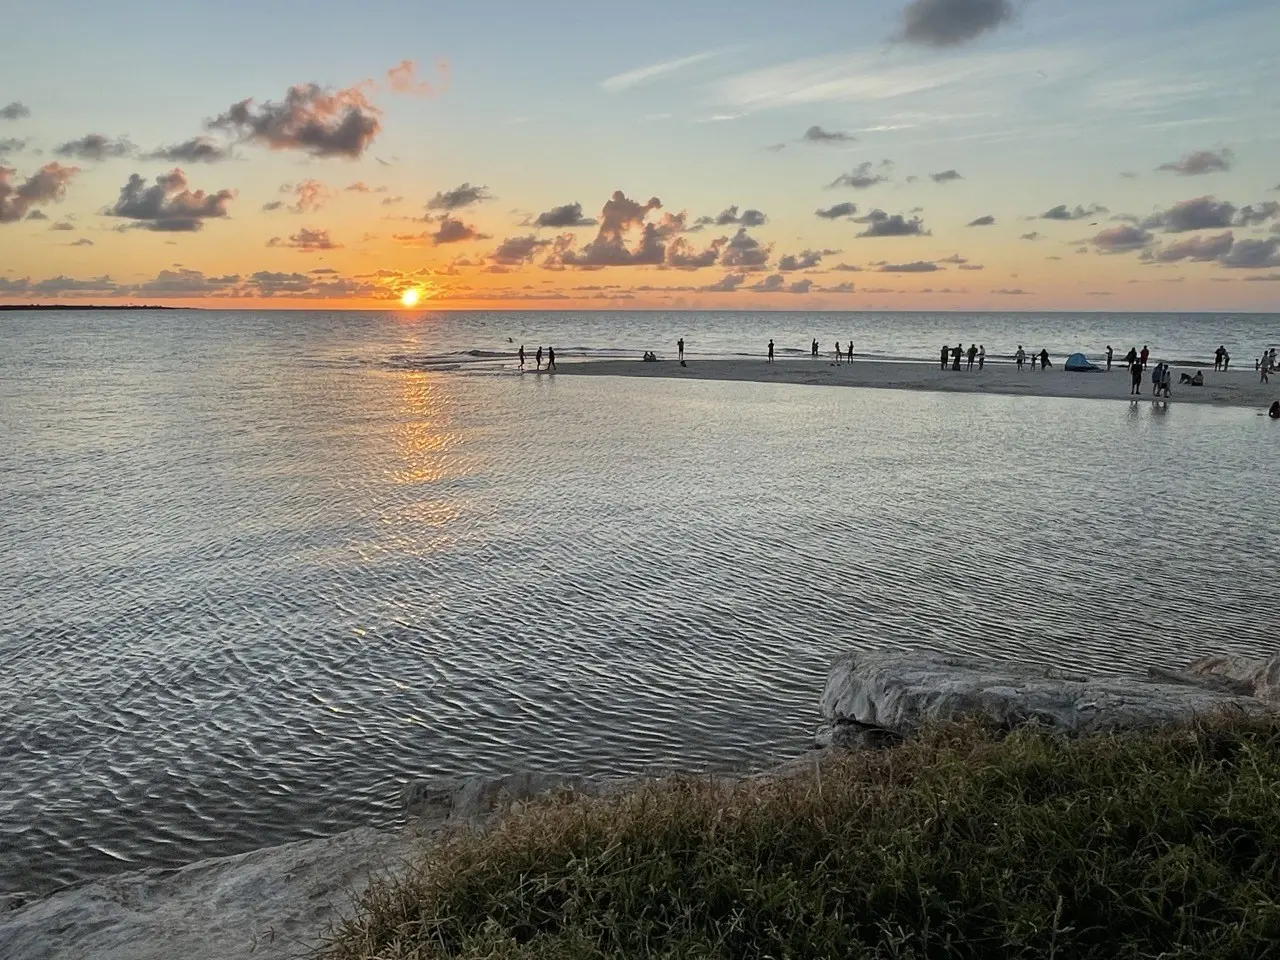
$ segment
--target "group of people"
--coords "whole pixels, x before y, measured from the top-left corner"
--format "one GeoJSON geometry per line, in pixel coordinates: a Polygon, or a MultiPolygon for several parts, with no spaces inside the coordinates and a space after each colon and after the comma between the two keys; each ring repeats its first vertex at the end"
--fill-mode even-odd
{"type": "Polygon", "coordinates": [[[1039,361],[1039,369],[1043,370],[1051,366],[1050,359],[1047,349],[1042,349],[1037,357],[1035,353],[1027,354],[1022,345],[1018,345],[1014,357],[1017,368],[1021,373],[1025,363],[1029,362],[1031,370],[1035,372],[1039,361]]]}
{"type": "MultiPolygon", "coordinates": [[[[555,353],[553,346],[547,349],[547,370],[556,370],[555,353]]],[[[544,353],[543,348],[539,346],[535,354],[536,370],[542,370],[544,353]]],[[[521,344],[518,351],[519,369],[524,369],[526,364],[526,359],[525,346],[521,344]]]]}
{"type": "MultiPolygon", "coordinates": [[[[838,339],[834,345],[834,351],[835,361],[838,366],[843,361],[852,363],[854,353],[854,344],[851,339],[848,344],[847,352],[844,351],[841,343],[838,339]]],[[[811,356],[815,359],[819,357],[819,342],[815,337],[811,343],[811,356]]]]}
{"type": "Polygon", "coordinates": [[[960,371],[962,360],[967,360],[965,371],[972,371],[976,363],[979,370],[984,368],[986,356],[985,345],[979,345],[971,344],[966,352],[961,341],[953,348],[945,344],[941,349],[941,369],[946,370],[950,359],[950,369],[954,371],[960,371]]]}

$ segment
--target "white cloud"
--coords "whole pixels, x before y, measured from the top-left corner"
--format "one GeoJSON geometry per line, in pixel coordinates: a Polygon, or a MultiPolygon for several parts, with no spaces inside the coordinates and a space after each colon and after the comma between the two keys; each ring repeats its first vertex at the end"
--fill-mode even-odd
{"type": "Polygon", "coordinates": [[[661,62],[611,76],[601,82],[602,89],[612,93],[624,91],[656,80],[717,56],[720,50],[710,50],[683,58],[661,62]]]}

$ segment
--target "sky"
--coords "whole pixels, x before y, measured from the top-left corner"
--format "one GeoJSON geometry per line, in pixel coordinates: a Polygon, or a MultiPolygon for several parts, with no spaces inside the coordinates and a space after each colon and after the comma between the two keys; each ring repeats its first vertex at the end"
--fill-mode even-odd
{"type": "Polygon", "coordinates": [[[417,309],[1159,310],[1272,311],[1280,301],[1280,6],[1272,0],[804,0],[784,5],[753,0],[652,1],[643,7],[551,0],[539,3],[390,0],[196,4],[62,0],[57,18],[32,3],[5,12],[0,70],[0,302],[131,302],[231,308],[383,309],[417,297],[417,309]]]}

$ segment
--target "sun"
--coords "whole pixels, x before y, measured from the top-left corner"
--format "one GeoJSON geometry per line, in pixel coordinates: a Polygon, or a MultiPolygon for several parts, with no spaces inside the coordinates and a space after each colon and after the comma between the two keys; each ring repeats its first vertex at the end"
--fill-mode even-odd
{"type": "Polygon", "coordinates": [[[413,307],[420,301],[421,292],[416,288],[408,288],[402,294],[400,300],[404,307],[413,307]]]}

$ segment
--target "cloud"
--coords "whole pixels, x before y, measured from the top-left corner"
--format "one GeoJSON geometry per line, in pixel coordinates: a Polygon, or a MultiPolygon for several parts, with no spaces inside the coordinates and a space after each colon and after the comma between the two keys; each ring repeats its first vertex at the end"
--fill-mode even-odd
{"type": "Polygon", "coordinates": [[[1280,266],[1280,236],[1264,239],[1248,239],[1236,241],[1230,252],[1219,259],[1220,266],[1231,269],[1256,269],[1280,266]]]}
{"type": "Polygon", "coordinates": [[[801,139],[806,142],[830,144],[828,143],[841,143],[854,142],[858,139],[842,131],[826,131],[821,126],[813,125],[806,130],[801,139]]]}
{"type": "Polygon", "coordinates": [[[1013,5],[1007,0],[911,0],[902,11],[902,19],[898,38],[907,42],[937,48],[955,46],[967,42],[1012,20],[1015,16],[1013,5]]]}
{"type": "Polygon", "coordinates": [[[427,203],[427,209],[450,211],[460,209],[492,199],[494,198],[486,186],[464,183],[459,186],[450,190],[437,192],[427,203]]]}
{"type": "Polygon", "coordinates": [[[115,205],[107,211],[107,215],[135,220],[134,227],[161,232],[193,232],[201,230],[206,219],[226,218],[229,203],[236,195],[235,190],[223,189],[208,195],[202,190],[190,191],[184,171],[176,167],[169,173],[157,177],[154,185],[148,187],[145,180],[138,174],[132,174],[123,188],[115,205]]]}
{"type": "Polygon", "coordinates": [[[0,140],[0,155],[22,152],[27,145],[27,141],[22,139],[14,138],[4,138],[0,140]]]}
{"type": "Polygon", "coordinates": [[[551,245],[552,241],[540,239],[534,235],[527,235],[507,238],[489,255],[489,259],[498,265],[517,266],[531,261],[533,256],[543,248],[551,245]]]}
{"type": "Polygon", "coordinates": [[[304,252],[313,252],[340,249],[341,245],[332,239],[328,230],[303,227],[296,233],[289,236],[288,241],[283,240],[279,237],[273,237],[266,244],[270,247],[285,247],[295,249],[304,252]]]}
{"type": "Polygon", "coordinates": [[[953,254],[953,255],[934,261],[937,263],[943,263],[961,265],[968,263],[968,260],[958,254],[953,254]]]}
{"type": "Polygon", "coordinates": [[[416,65],[414,60],[406,59],[387,71],[387,81],[391,90],[398,93],[421,96],[432,96],[443,92],[448,88],[449,78],[449,67],[447,62],[439,61],[436,66],[441,78],[439,88],[424,80],[418,80],[416,76],[416,65]]]}
{"type": "Polygon", "coordinates": [[[843,174],[828,184],[828,188],[845,186],[857,189],[865,189],[880,183],[886,182],[888,178],[882,175],[873,173],[873,164],[869,161],[864,161],[849,173],[843,174]]]}
{"type": "Polygon", "coordinates": [[[333,192],[325,185],[317,180],[310,178],[294,184],[285,184],[280,188],[283,193],[293,193],[295,198],[294,203],[290,205],[290,210],[299,214],[312,212],[320,209],[333,196],[333,192]]]}
{"type": "Polygon", "coordinates": [[[930,174],[930,178],[936,183],[945,183],[965,179],[954,169],[949,169],[941,172],[930,174]]]}
{"type": "Polygon", "coordinates": [[[49,220],[48,216],[38,209],[31,210],[24,219],[28,221],[45,220],[49,220]]]}
{"type": "Polygon", "coordinates": [[[1147,229],[1161,229],[1171,233],[1186,232],[1204,229],[1220,229],[1232,226],[1236,211],[1235,205],[1211,196],[1203,196],[1176,203],[1166,211],[1160,211],[1144,220],[1141,225],[1147,229]]]}
{"type": "Polygon", "coordinates": [[[734,292],[743,284],[746,278],[745,274],[737,273],[738,274],[731,273],[725,275],[721,280],[709,285],[696,288],[698,292],[734,292]]]}
{"type": "Polygon", "coordinates": [[[895,273],[916,273],[935,272],[943,269],[935,263],[927,261],[916,261],[907,263],[898,264],[886,263],[878,267],[878,272],[895,273]]]}
{"type": "Polygon", "coordinates": [[[583,215],[581,202],[574,202],[555,207],[540,214],[533,223],[535,227],[558,228],[584,227],[597,225],[598,221],[583,215]]]}
{"type": "Polygon", "coordinates": [[[292,86],[281,102],[269,101],[257,106],[251,98],[234,104],[225,112],[207,123],[208,128],[228,130],[244,141],[258,142],[274,150],[302,150],[316,157],[335,157],[360,158],[381,130],[380,110],[369,102],[360,86],[331,91],[313,83],[292,86]]]}
{"type": "Polygon", "coordinates": [[[739,205],[731,205],[715,217],[707,216],[699,217],[695,222],[695,226],[720,226],[739,225],[747,227],[756,227],[764,225],[767,221],[767,215],[759,210],[750,208],[739,214],[739,205]]]}
{"type": "Polygon", "coordinates": [[[779,152],[786,149],[786,143],[777,143],[766,146],[764,149],[769,152],[779,152]]]}
{"type": "Polygon", "coordinates": [[[467,224],[458,219],[445,215],[438,223],[438,227],[435,233],[431,235],[432,242],[437,245],[484,239],[490,239],[489,235],[482,234],[472,225],[467,224]]]}
{"type": "Polygon", "coordinates": [[[1205,237],[1193,236],[1175,242],[1155,253],[1153,258],[1160,262],[1174,262],[1187,260],[1203,262],[1217,260],[1230,252],[1234,243],[1234,235],[1229,231],[1218,235],[1205,237]]]}
{"type": "Polygon", "coordinates": [[[778,262],[777,269],[782,272],[790,272],[811,269],[819,265],[824,257],[836,254],[840,251],[828,249],[817,250],[813,249],[805,249],[800,254],[783,256],[778,262]]]}
{"type": "Polygon", "coordinates": [[[980,271],[985,269],[983,265],[977,264],[961,264],[958,269],[965,271],[980,271]]]}
{"type": "Polygon", "coordinates": [[[851,293],[855,292],[855,285],[851,282],[846,281],[833,286],[821,288],[821,291],[827,293],[851,293]]]}
{"type": "Polygon", "coordinates": [[[381,205],[388,206],[396,205],[405,201],[406,198],[402,196],[393,196],[382,199],[381,205]]]}
{"type": "Polygon", "coordinates": [[[1,108],[0,109],[0,119],[5,120],[16,120],[30,117],[31,113],[30,109],[25,105],[20,102],[14,101],[1,108]]]}
{"type": "Polygon", "coordinates": [[[971,221],[966,225],[969,227],[977,227],[990,226],[996,224],[996,218],[992,215],[983,215],[971,221]]]}
{"type": "Polygon", "coordinates": [[[68,245],[70,246],[76,247],[81,246],[93,246],[94,242],[87,238],[80,238],[68,245]]]}
{"type": "Polygon", "coordinates": [[[1176,161],[1164,163],[1158,166],[1155,170],[1172,172],[1181,176],[1202,175],[1230,170],[1235,160],[1233,151],[1225,148],[1219,151],[1199,150],[1189,152],[1176,161]]]}
{"type": "Polygon", "coordinates": [[[1014,296],[1029,295],[1031,292],[1020,288],[999,288],[991,291],[992,294],[1014,296]]]}
{"type": "Polygon", "coordinates": [[[876,208],[863,217],[857,218],[856,222],[867,224],[867,228],[856,236],[863,238],[912,236],[929,235],[920,217],[913,217],[909,220],[898,214],[890,215],[876,208]]]}
{"type": "Polygon", "coordinates": [[[1243,280],[1247,282],[1280,282],[1280,273],[1275,274],[1257,275],[1244,277],[1243,280]]]}
{"type": "Polygon", "coordinates": [[[1063,221],[1079,220],[1109,212],[1106,207],[1096,204],[1092,204],[1088,207],[1076,205],[1073,209],[1064,204],[1060,204],[1039,215],[1040,219],[1063,221]]]}
{"type": "Polygon", "coordinates": [[[76,228],[72,222],[68,221],[60,221],[51,225],[50,230],[55,231],[67,232],[74,231],[76,228]]]}
{"type": "Polygon", "coordinates": [[[66,166],[52,161],[20,183],[14,180],[16,169],[0,166],[0,223],[10,223],[22,220],[34,207],[64,199],[67,185],[80,170],[75,167],[66,166]]]}
{"type": "Polygon", "coordinates": [[[1150,245],[1154,238],[1151,233],[1139,227],[1127,224],[1102,230],[1093,237],[1091,241],[1095,248],[1104,253],[1123,253],[1141,249],[1150,245]]]}
{"type": "Polygon", "coordinates": [[[862,268],[859,266],[845,263],[841,263],[834,266],[832,269],[839,272],[862,272],[862,268]]]}
{"type": "Polygon", "coordinates": [[[777,292],[782,290],[785,286],[785,278],[779,274],[774,274],[765,277],[758,282],[749,287],[750,290],[761,292],[777,292]]]}
{"type": "Polygon", "coordinates": [[[661,62],[611,76],[601,82],[601,88],[612,93],[618,93],[662,78],[709,59],[717,55],[720,51],[707,51],[682,58],[661,62]]]}
{"type": "Polygon", "coordinates": [[[720,261],[725,267],[743,271],[751,271],[763,269],[767,264],[772,252],[772,245],[763,245],[753,237],[749,236],[745,227],[741,227],[728,242],[725,246],[720,261]]]}
{"type": "Polygon", "coordinates": [[[666,265],[677,269],[694,270],[709,267],[716,263],[723,248],[728,242],[728,238],[722,237],[715,240],[706,248],[700,251],[696,250],[683,237],[677,237],[667,248],[666,265]]]}
{"type": "Polygon", "coordinates": [[[1043,235],[1036,231],[1032,231],[1021,235],[1020,234],[1019,240],[1028,241],[1034,242],[1042,239],[1043,235]]]}
{"type": "Polygon", "coordinates": [[[849,202],[842,202],[827,208],[816,210],[815,215],[820,218],[831,220],[845,218],[852,218],[858,211],[856,204],[849,202]]]}
{"type": "Polygon", "coordinates": [[[220,277],[210,277],[197,270],[181,268],[175,270],[161,269],[156,277],[137,286],[134,291],[139,294],[162,297],[197,296],[219,295],[233,291],[242,278],[238,275],[228,275],[220,277]]]}
{"type": "Polygon", "coordinates": [[[178,163],[214,163],[233,159],[233,152],[210,138],[201,135],[182,142],[158,148],[151,152],[143,155],[142,159],[178,163]]]}
{"type": "Polygon", "coordinates": [[[1255,205],[1247,205],[1241,208],[1234,222],[1236,226],[1245,227],[1261,225],[1267,221],[1280,215],[1280,202],[1272,201],[1266,201],[1255,205]]]}
{"type": "Polygon", "coordinates": [[[124,138],[112,140],[100,134],[92,133],[78,139],[59,144],[53,152],[60,157],[76,159],[84,161],[102,161],[108,159],[132,156],[136,151],[136,147],[124,138]]]}
{"type": "Polygon", "coordinates": [[[644,222],[650,212],[661,208],[661,201],[655,196],[642,204],[626,196],[622,191],[618,189],[602,207],[597,235],[580,250],[573,250],[571,234],[558,238],[544,265],[553,268],[569,266],[591,269],[628,265],[661,265],[665,259],[664,233],[657,224],[644,222]],[[641,231],[640,240],[633,250],[626,246],[626,234],[638,227],[641,231]]]}

